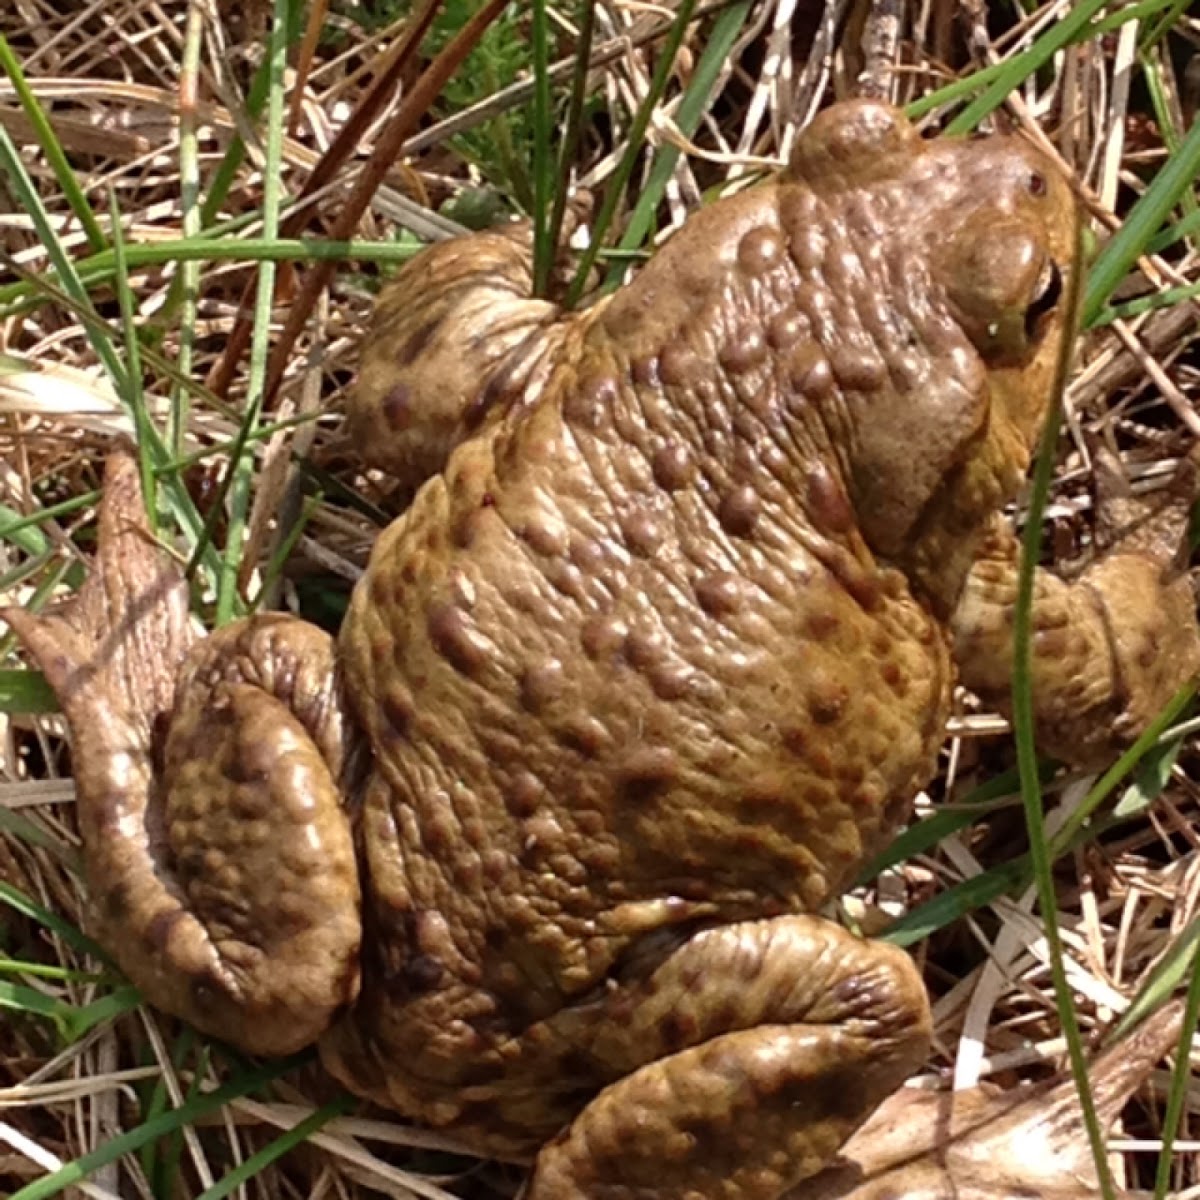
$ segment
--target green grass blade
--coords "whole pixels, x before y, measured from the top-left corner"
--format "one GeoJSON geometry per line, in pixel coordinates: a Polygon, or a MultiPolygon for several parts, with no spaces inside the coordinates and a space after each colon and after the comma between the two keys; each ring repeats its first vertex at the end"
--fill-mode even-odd
{"type": "Polygon", "coordinates": [[[101,495],[100,491],[89,491],[72,497],[24,516],[4,506],[0,506],[0,540],[10,541],[28,554],[42,553],[50,549],[47,539],[36,527],[43,521],[54,520],[94,506],[99,502],[101,495]]]}
{"type": "Polygon", "coordinates": [[[1090,324],[1090,328],[1097,328],[1119,319],[1128,320],[1149,312],[1170,308],[1193,301],[1200,295],[1200,280],[1193,284],[1176,287],[1118,304],[1101,307],[1090,324]]]}
{"type": "Polygon", "coordinates": [[[164,1137],[187,1123],[193,1123],[218,1111],[229,1102],[254,1092],[298,1066],[310,1056],[301,1055],[263,1065],[231,1082],[103,1143],[93,1150],[53,1172],[22,1187],[11,1196],[9,1200],[47,1200],[81,1181],[100,1168],[116,1162],[123,1156],[158,1138],[164,1137]]]}
{"type": "Polygon", "coordinates": [[[1091,268],[1085,290],[1082,311],[1083,325],[1088,328],[1094,323],[1104,304],[1152,239],[1161,229],[1168,215],[1184,193],[1195,187],[1200,170],[1200,121],[1195,121],[1181,142],[1178,150],[1159,171],[1144,194],[1136,203],[1118,231],[1107,244],[1091,268]]]}
{"type": "MultiPolygon", "coordinates": [[[[684,137],[690,139],[696,131],[708,106],[712,90],[742,29],[751,6],[748,0],[739,0],[720,14],[678,106],[674,122],[684,137]]],[[[650,231],[659,204],[676,167],[681,151],[676,144],[665,142],[657,148],[654,162],[618,246],[621,251],[631,252],[642,248],[650,231]]],[[[610,267],[604,286],[605,291],[615,289],[624,275],[624,264],[619,262],[610,267]]]]}
{"type": "MultiPolygon", "coordinates": [[[[196,238],[202,230],[202,216],[200,206],[200,159],[194,102],[199,90],[200,62],[205,20],[201,5],[190,5],[186,21],[180,71],[181,108],[179,161],[180,168],[181,229],[186,239],[196,238]]],[[[179,330],[178,370],[181,377],[188,378],[192,375],[200,282],[200,265],[195,260],[179,263],[178,274],[170,289],[172,302],[165,306],[163,319],[169,319],[175,308],[174,297],[178,296],[179,330]]],[[[187,388],[176,384],[172,392],[166,439],[175,457],[184,453],[190,411],[190,396],[187,388]]]]}
{"type": "Polygon", "coordinates": [[[236,1188],[250,1180],[257,1174],[333,1120],[354,1110],[355,1101],[349,1096],[338,1099],[318,1109],[251,1156],[200,1195],[196,1200],[222,1200],[236,1188]]]}
{"type": "Polygon", "coordinates": [[[0,33],[0,67],[8,77],[25,114],[33,127],[36,138],[53,172],[62,194],[79,223],[93,252],[106,248],[107,240],[87,199],[79,185],[74,173],[50,122],[35,95],[28,85],[20,64],[4,36],[0,33]]]}
{"type": "Polygon", "coordinates": [[[111,959],[101,947],[67,920],[39,904],[11,885],[0,881],[0,901],[23,916],[40,924],[71,946],[76,952],[89,955],[111,966],[111,959]]]}
{"type": "MultiPolygon", "coordinates": [[[[276,271],[274,261],[268,259],[260,263],[250,355],[247,407],[231,459],[228,480],[228,526],[226,546],[218,576],[215,621],[218,626],[228,622],[241,608],[237,595],[237,582],[241,566],[242,546],[250,505],[253,477],[253,455],[247,451],[262,408],[271,333],[271,318],[274,300],[276,271]]],[[[278,237],[282,188],[281,170],[285,104],[284,88],[289,12],[287,0],[275,0],[272,28],[269,42],[270,86],[267,104],[267,137],[264,163],[262,204],[264,240],[269,242],[278,237]]],[[[214,505],[215,518],[221,505],[214,505]]]]}
{"type": "Polygon", "coordinates": [[[643,151],[645,138],[654,109],[665,90],[676,56],[696,5],[696,0],[682,0],[664,42],[645,99],[639,107],[629,130],[626,150],[608,183],[604,202],[595,220],[590,243],[582,255],[565,300],[565,307],[570,309],[578,304],[603,242],[604,237],[615,215],[636,163],[643,151]]]}
{"type": "Polygon", "coordinates": [[[70,869],[79,874],[78,855],[57,838],[47,832],[40,826],[8,807],[0,806],[0,832],[50,853],[70,869]]]}
{"type": "Polygon", "coordinates": [[[141,1002],[141,995],[137,988],[129,984],[121,984],[104,996],[81,1007],[72,1007],[67,1015],[68,1024],[66,1034],[68,1042],[76,1042],[86,1035],[94,1027],[111,1021],[137,1008],[141,1002]]]}
{"type": "Polygon", "coordinates": [[[983,119],[1002,104],[1007,97],[1025,79],[1052,59],[1054,55],[1080,36],[1089,36],[1088,26],[1093,16],[1105,6],[1108,0],[1084,0],[1075,5],[1028,49],[1008,60],[980,95],[946,126],[946,133],[952,135],[969,133],[975,129],[983,119]]]}
{"type": "MultiPolygon", "coordinates": [[[[125,253],[122,216],[115,192],[110,191],[109,202],[113,242],[115,291],[117,295],[125,350],[127,390],[124,399],[125,407],[132,414],[138,447],[150,448],[155,432],[145,405],[140,341],[134,317],[136,302],[129,284],[129,273],[125,253]]],[[[142,494],[152,529],[158,528],[157,491],[153,469],[144,449],[139,455],[142,494]]]]}
{"type": "Polygon", "coordinates": [[[546,0],[533,0],[530,31],[532,69],[534,82],[533,105],[533,209],[532,216],[534,240],[533,296],[546,297],[556,248],[551,240],[553,169],[552,140],[554,136],[549,54],[550,34],[546,0]]]}
{"type": "Polygon", "coordinates": [[[1191,1076],[1190,1057],[1193,1036],[1200,1018],[1200,957],[1196,952],[1200,931],[1200,917],[1191,923],[1186,939],[1187,949],[1191,954],[1191,976],[1185,1003],[1180,1039],[1176,1055],[1176,1066],[1172,1075],[1167,1104],[1162,1123],[1162,1147],[1157,1166],[1154,1192],[1155,1200],[1164,1200],[1169,1190],[1172,1150],[1180,1125],[1188,1095],[1191,1076]]]}
{"type": "Polygon", "coordinates": [[[585,0],[580,17],[578,41],[573,65],[564,131],[557,160],[554,206],[550,221],[549,240],[552,266],[560,246],[569,193],[572,168],[575,162],[582,128],[588,76],[595,31],[595,12],[597,0],[585,0]]]}
{"type": "MultiPolygon", "coordinates": [[[[416,244],[364,241],[337,241],[318,238],[302,238],[273,240],[198,237],[186,239],[165,239],[147,244],[127,243],[125,249],[127,267],[134,268],[165,264],[239,261],[360,261],[384,264],[404,264],[422,247],[416,244]]],[[[50,289],[61,282],[54,273],[0,286],[0,317],[18,315],[46,298],[37,295],[40,284],[50,289]]],[[[109,250],[79,261],[75,269],[80,283],[89,288],[110,282],[116,276],[113,252],[109,250]]]]}
{"type": "MultiPolygon", "coordinates": [[[[1043,431],[1034,470],[1026,523],[1021,540],[1021,557],[1013,621],[1014,657],[1012,675],[1012,720],[1032,864],[1058,1012],[1103,1199],[1114,1200],[1115,1192],[1107,1160],[1105,1143],[1090,1085],[1084,1049],[1064,963],[1064,952],[1059,928],[1051,852],[1045,830],[1042,794],[1034,732],[1035,724],[1032,675],[1033,591],[1040,553],[1043,518],[1048,500],[1062,415],[1061,397],[1065,386],[1074,324],[1067,329],[1059,356],[1052,402],[1043,431]]],[[[1079,271],[1072,273],[1072,294],[1066,298],[1066,312],[1076,314],[1081,285],[1079,271]]],[[[1078,244],[1075,261],[1082,262],[1082,244],[1078,244]]]]}
{"type": "Polygon", "coordinates": [[[91,314],[94,320],[85,324],[85,334],[99,360],[108,374],[117,393],[124,394],[126,381],[124,369],[106,332],[106,326],[96,314],[89,295],[79,279],[71,259],[56,232],[39,194],[25,168],[16,147],[4,127],[0,125],[0,167],[7,176],[18,205],[30,217],[37,235],[45,246],[48,258],[58,274],[63,290],[78,308],[91,314]]]}
{"type": "Polygon", "coordinates": [[[0,673],[0,713],[18,715],[47,714],[59,711],[57,700],[41,673],[32,671],[3,669],[0,673]]]}

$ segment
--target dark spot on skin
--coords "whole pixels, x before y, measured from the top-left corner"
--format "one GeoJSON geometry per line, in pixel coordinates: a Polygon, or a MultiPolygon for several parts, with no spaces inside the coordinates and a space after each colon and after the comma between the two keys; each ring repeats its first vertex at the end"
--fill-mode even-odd
{"type": "Polygon", "coordinates": [[[803,756],[807,748],[807,730],[802,726],[789,726],[781,730],[780,739],[783,746],[791,753],[798,756],[803,756]]]}
{"type": "Polygon", "coordinates": [[[850,788],[855,788],[861,785],[866,775],[865,766],[861,763],[845,764],[838,772],[838,781],[850,788]]]}
{"type": "Polygon", "coordinates": [[[520,686],[520,697],[522,706],[532,713],[541,712],[550,704],[563,695],[565,683],[563,664],[553,658],[529,667],[522,674],[520,686]]]}
{"type": "Polygon", "coordinates": [[[884,681],[898,697],[902,697],[908,693],[908,680],[902,668],[892,659],[882,664],[880,671],[881,676],[884,681]]]}
{"type": "Polygon", "coordinates": [[[826,236],[818,227],[808,223],[802,223],[792,233],[790,239],[791,254],[797,266],[804,272],[813,272],[823,265],[826,251],[826,236]]]}
{"type": "Polygon", "coordinates": [[[659,699],[670,701],[679,700],[692,693],[696,682],[696,673],[684,662],[658,662],[651,667],[648,674],[652,690],[659,699]]]}
{"type": "Polygon", "coordinates": [[[678,778],[679,763],[673,750],[663,746],[642,745],[634,749],[625,757],[620,767],[620,774],[625,783],[664,786],[674,782],[678,778]]]}
{"type": "MultiPolygon", "coordinates": [[[[855,565],[853,569],[841,572],[839,576],[847,592],[864,611],[870,613],[879,609],[882,599],[882,592],[877,578],[864,572],[855,565]]],[[[887,654],[890,647],[884,637],[885,646],[882,650],[876,649],[877,658],[887,654]]]]}
{"type": "Polygon", "coordinates": [[[793,312],[783,311],[770,318],[767,329],[767,341],[772,348],[778,351],[789,349],[799,341],[806,331],[806,327],[799,315],[793,312]]]}
{"type": "Polygon", "coordinates": [[[522,770],[518,772],[504,790],[504,797],[508,811],[514,816],[520,818],[527,818],[535,812],[546,796],[545,790],[539,779],[529,771],[522,770]]]}
{"type": "Polygon", "coordinates": [[[401,367],[409,366],[422,354],[437,331],[441,323],[441,319],[437,318],[424,324],[414,331],[401,347],[396,359],[396,364],[401,367]]]}
{"type": "Polygon", "coordinates": [[[757,492],[751,487],[746,485],[734,489],[724,497],[719,507],[718,518],[723,529],[732,536],[747,537],[753,533],[761,511],[761,502],[757,492]]]}
{"type": "Polygon", "coordinates": [[[176,906],[156,913],[146,930],[146,938],[151,946],[160,954],[165,952],[174,931],[180,921],[184,919],[184,911],[176,906]]]}
{"type": "Polygon", "coordinates": [[[809,468],[806,478],[808,507],[813,519],[822,530],[834,535],[844,534],[854,527],[854,515],[844,490],[829,468],[822,463],[817,463],[809,468]]]}
{"type": "Polygon", "coordinates": [[[602,574],[606,561],[606,553],[603,543],[591,538],[572,537],[569,550],[570,561],[588,576],[597,577],[602,574]]]}
{"type": "Polygon", "coordinates": [[[476,675],[488,660],[488,647],[478,632],[471,628],[459,607],[449,603],[442,603],[430,608],[427,614],[426,625],[431,642],[440,654],[458,671],[469,676],[476,675]]]}
{"type": "Polygon", "coordinates": [[[120,921],[127,917],[131,910],[130,900],[131,886],[129,880],[122,880],[113,884],[106,892],[104,896],[104,909],[110,920],[120,921]]]}
{"type": "Polygon", "coordinates": [[[806,759],[814,775],[824,778],[832,777],[834,772],[833,760],[828,750],[825,746],[819,744],[810,746],[806,755],[806,759]]]}
{"type": "MultiPolygon", "coordinates": [[[[895,1186],[888,1184],[881,1184],[872,1182],[871,1189],[872,1200],[910,1200],[910,1192],[902,1185],[895,1186]]],[[[1029,1200],[1044,1200],[1042,1193],[1034,1193],[1029,1200]]]]}
{"type": "Polygon", "coordinates": [[[751,230],[744,235],[738,244],[737,259],[739,267],[751,276],[759,275],[778,265],[783,256],[784,246],[782,238],[778,231],[769,227],[760,227],[751,230]]]}
{"type": "Polygon", "coordinates": [[[685,1015],[675,1009],[664,1014],[659,1021],[658,1030],[663,1051],[667,1054],[675,1053],[688,1046],[695,1044],[699,1036],[698,1026],[691,1014],[685,1015]]]}
{"type": "Polygon", "coordinates": [[[559,592],[582,604],[586,593],[586,580],[584,574],[571,562],[560,560],[551,560],[544,570],[544,576],[547,582],[559,592]]]}
{"type": "Polygon", "coordinates": [[[413,415],[410,388],[401,381],[388,390],[381,403],[381,407],[385,421],[390,429],[395,432],[407,430],[411,424],[413,415]]]}
{"type": "Polygon", "coordinates": [[[884,798],[878,789],[870,786],[861,786],[850,792],[848,799],[851,807],[865,813],[878,811],[884,798]]]}
{"type": "Polygon", "coordinates": [[[507,382],[502,374],[494,374],[487,381],[482,388],[478,389],[464,410],[462,421],[464,429],[468,432],[475,432],[481,427],[488,413],[503,398],[506,388],[507,382]]]}
{"type": "Polygon", "coordinates": [[[701,361],[691,348],[681,343],[669,343],[662,351],[659,364],[662,383],[667,386],[685,386],[696,381],[704,369],[701,361]]]}
{"type": "Polygon", "coordinates": [[[618,393],[617,381],[612,376],[604,375],[580,381],[569,393],[563,404],[564,417],[568,423],[578,428],[596,432],[605,426],[612,412],[618,393]]]}
{"type": "Polygon", "coordinates": [[[843,388],[862,392],[877,391],[883,382],[886,374],[885,365],[877,355],[871,352],[847,349],[834,352],[831,363],[834,375],[843,388]]]}
{"type": "Polygon", "coordinates": [[[616,617],[599,617],[588,620],[583,626],[581,632],[581,643],[586,654],[594,660],[613,655],[621,651],[628,633],[628,628],[624,621],[616,617]]]}
{"type": "Polygon", "coordinates": [[[587,758],[596,758],[606,746],[609,740],[607,731],[602,723],[594,717],[583,715],[577,715],[566,720],[558,731],[559,739],[569,748],[587,758]]]}
{"type": "Polygon", "coordinates": [[[403,738],[409,735],[414,712],[413,702],[410,693],[395,686],[387,688],[379,700],[381,713],[395,735],[403,738]]]}
{"type": "Polygon", "coordinates": [[[1138,666],[1147,672],[1157,663],[1161,656],[1161,651],[1158,637],[1156,633],[1150,632],[1144,637],[1142,645],[1137,652],[1136,659],[1138,666]]]}
{"type": "Polygon", "coordinates": [[[628,515],[621,522],[622,535],[629,550],[636,555],[648,557],[654,553],[662,543],[663,533],[661,526],[649,513],[639,511],[628,515]]]}
{"type": "Polygon", "coordinates": [[[805,621],[806,632],[813,641],[823,642],[833,637],[838,631],[841,625],[840,618],[832,612],[823,612],[818,610],[807,614],[805,621]]]}
{"type": "Polygon", "coordinates": [[[630,632],[625,641],[625,656],[632,666],[639,669],[646,669],[660,661],[665,651],[665,644],[662,635],[655,629],[637,628],[630,632]]]}
{"type": "Polygon", "coordinates": [[[454,519],[450,534],[453,544],[460,549],[470,549],[480,531],[481,525],[480,514],[482,510],[477,508],[467,508],[457,513],[454,519]]]}
{"type": "Polygon", "coordinates": [[[639,386],[657,388],[660,383],[659,357],[651,355],[639,358],[632,365],[631,376],[634,383],[639,386]]]}
{"type": "Polygon", "coordinates": [[[439,984],[444,974],[444,968],[441,962],[430,955],[418,953],[410,957],[404,965],[400,980],[408,992],[417,994],[430,991],[439,984]]]}
{"type": "Polygon", "coordinates": [[[873,986],[867,977],[855,974],[849,974],[844,976],[835,983],[830,991],[829,1000],[833,1008],[846,1017],[860,1014],[874,1004],[873,986]]]}
{"type": "Polygon", "coordinates": [[[848,690],[841,685],[828,681],[823,685],[814,686],[807,697],[808,713],[816,725],[829,725],[838,721],[844,712],[849,698],[848,690]]]}
{"type": "Polygon", "coordinates": [[[660,487],[669,492],[685,488],[695,476],[695,464],[691,453],[686,446],[677,442],[667,442],[656,451],[653,458],[652,469],[654,478],[660,487]]]}
{"type": "Polygon", "coordinates": [[[801,345],[794,351],[788,365],[788,379],[792,389],[802,400],[815,401],[825,397],[831,391],[834,381],[833,372],[827,359],[816,344],[809,342],[801,345]]]}
{"type": "MultiPolygon", "coordinates": [[[[264,745],[243,745],[243,753],[231,757],[224,766],[227,779],[236,784],[263,784],[269,776],[269,765],[264,755],[269,752],[264,745]]],[[[244,803],[254,803],[248,795],[244,803]]]]}
{"type": "Polygon", "coordinates": [[[719,362],[726,371],[737,374],[746,372],[761,364],[767,358],[767,346],[761,330],[754,326],[747,326],[738,330],[731,341],[724,345],[719,353],[719,362]]]}
{"type": "Polygon", "coordinates": [[[696,597],[701,608],[711,616],[719,618],[727,616],[736,611],[742,604],[744,597],[744,585],[742,579],[734,572],[715,572],[698,580],[695,586],[696,597]]]}
{"type": "Polygon", "coordinates": [[[569,544],[567,531],[562,525],[546,517],[538,515],[530,518],[520,525],[516,531],[521,538],[537,553],[552,556],[565,554],[569,544]]]}

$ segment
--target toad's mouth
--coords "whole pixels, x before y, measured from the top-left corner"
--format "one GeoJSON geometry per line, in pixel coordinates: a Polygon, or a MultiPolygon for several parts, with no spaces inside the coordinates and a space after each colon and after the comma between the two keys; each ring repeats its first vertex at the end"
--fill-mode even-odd
{"type": "Polygon", "coordinates": [[[1028,344],[1035,344],[1044,333],[1049,323],[1049,317],[1056,310],[1064,290],[1062,273],[1054,262],[1048,259],[1039,276],[1034,294],[1025,312],[1024,325],[1024,333],[1028,344]]]}

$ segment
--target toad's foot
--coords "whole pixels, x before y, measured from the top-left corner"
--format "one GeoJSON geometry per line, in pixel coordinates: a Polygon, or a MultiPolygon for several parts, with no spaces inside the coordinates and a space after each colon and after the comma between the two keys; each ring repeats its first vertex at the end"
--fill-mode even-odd
{"type": "MultiPolygon", "coordinates": [[[[909,957],[895,948],[858,939],[826,919],[797,916],[717,927],[698,934],[668,957],[648,979],[615,988],[601,1003],[605,1014],[588,1050],[615,1071],[629,1070],[631,1053],[646,1063],[603,1090],[538,1158],[525,1200],[692,1200],[774,1200],[791,1184],[820,1170],[874,1107],[924,1061],[930,1033],[928,1002],[919,976],[909,957]]],[[[554,1023],[569,1041],[587,1044],[584,1030],[571,1031],[569,1017],[554,1023]]]]}
{"type": "MultiPolygon", "coordinates": [[[[1034,576],[1032,657],[1034,705],[1039,749],[1082,767],[1111,760],[1157,715],[1180,687],[1200,674],[1200,640],[1195,619],[1195,597],[1190,581],[1178,566],[1192,502],[1197,494],[1197,466],[1186,459],[1163,498],[1150,505],[1107,497],[1106,519],[1119,518],[1122,528],[1110,550],[1069,583],[1039,568],[1034,576]]],[[[989,704],[1010,711],[1012,641],[1020,552],[1015,536],[997,520],[970,574],[953,619],[955,651],[963,682],[989,704]]],[[[1110,474],[1103,480],[1110,491],[1115,487],[1110,474]]]]}
{"type": "Polygon", "coordinates": [[[71,730],[80,827],[100,938],[151,1003],[251,1052],[284,1053],[310,1042],[357,986],[358,886],[351,840],[335,781],[343,754],[343,716],[334,678],[332,642],[321,632],[299,621],[271,616],[240,622],[198,642],[191,628],[184,577],[147,529],[135,458],[125,449],[110,459],[100,520],[98,558],[77,597],[43,617],[13,609],[2,612],[54,688],[71,730]]]}
{"type": "MultiPolygon", "coordinates": [[[[1035,1197],[1047,1200],[1096,1200],[1100,1193],[1074,1080],[1069,1076],[1027,1089],[1000,1091],[982,1086],[955,1093],[935,1093],[905,1089],[888,1098],[844,1148],[837,1165],[806,1184],[802,1200],[891,1200],[899,1196],[930,1200],[1008,1200],[1012,1197],[1035,1197]]],[[[1176,1000],[1158,1011],[1126,1038],[1101,1054],[1092,1065],[1089,1075],[1100,1126],[1109,1127],[1132,1092],[1143,1083],[1156,1063],[1178,1043],[1183,1004],[1176,1000]]]]}

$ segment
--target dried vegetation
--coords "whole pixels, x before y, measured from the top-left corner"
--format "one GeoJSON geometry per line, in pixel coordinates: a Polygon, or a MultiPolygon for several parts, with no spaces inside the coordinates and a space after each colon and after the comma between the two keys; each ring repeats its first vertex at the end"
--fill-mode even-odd
{"type": "MultiPolygon", "coordinates": [[[[0,28],[96,222],[83,222],[12,81],[0,78],[0,126],[54,232],[39,228],[10,161],[0,175],[0,585],[5,602],[43,600],[76,586],[91,539],[99,466],[114,437],[153,423],[202,517],[212,515],[221,475],[254,391],[248,353],[236,348],[262,259],[281,258],[273,333],[283,385],[269,394],[246,444],[254,475],[236,594],[335,620],[385,511],[397,504],[384,481],[356,470],[339,438],[338,408],[378,278],[420,241],[532,203],[528,12],[511,5],[455,79],[420,100],[421,72],[476,5],[448,0],[430,38],[398,65],[393,84],[322,186],[311,183],[412,17],[408,3],[311,4],[289,52],[286,123],[275,175],[285,198],[316,197],[284,243],[263,233],[264,122],[255,95],[272,20],[270,4],[158,0],[6,0],[0,28]],[[346,218],[373,143],[396,132],[399,112],[405,149],[375,169],[367,211],[346,218]],[[328,289],[313,289],[315,246],[294,247],[296,237],[369,242],[338,262],[328,289]],[[119,366],[130,362],[125,324],[139,333],[138,379],[105,368],[105,344],[119,366]],[[127,262],[113,258],[113,213],[127,262]],[[58,253],[77,265],[75,281],[63,276],[58,253]]],[[[333,1096],[314,1069],[298,1068],[255,1097],[202,1106],[193,1124],[154,1136],[148,1121],[225,1080],[247,1091],[253,1072],[134,1002],[88,951],[68,762],[56,718],[27,715],[45,699],[17,671],[11,639],[0,639],[7,669],[0,692],[0,1008],[0,1192],[10,1194],[60,1166],[96,1154],[75,1193],[92,1196],[197,1196],[333,1096]],[[117,1160],[112,1139],[141,1131],[143,1146],[117,1160]]],[[[1019,57],[1082,5],[1053,1],[1014,21],[1013,6],[931,0],[902,4],[765,0],[702,7],[675,58],[666,101],[655,109],[647,145],[681,149],[654,216],[663,232],[728,180],[785,156],[796,126],[833,95],[848,94],[863,71],[905,103],[1019,57]],[[715,64],[704,56],[718,34],[730,42],[715,64]]],[[[915,944],[935,998],[937,1041],[930,1077],[988,1075],[1006,1084],[1043,1074],[1062,1054],[1042,921],[1028,875],[1000,875],[1026,846],[1020,809],[1001,782],[1012,761],[1006,727],[964,698],[934,800],[960,802],[990,782],[997,797],[947,836],[925,845],[851,902],[854,916],[874,928],[969,880],[961,918],[928,909],[934,932],[915,944]]],[[[1186,188],[1183,202],[1115,291],[1125,317],[1100,323],[1082,337],[1045,528],[1047,558],[1068,565],[1092,546],[1092,471],[1098,448],[1118,453],[1137,490],[1159,488],[1200,432],[1195,246],[1197,195],[1186,188]],[[1137,313],[1137,301],[1167,292],[1171,301],[1137,313]]],[[[1163,960],[1200,929],[1200,801],[1195,734],[1178,724],[1113,793],[1123,813],[1058,860],[1055,877],[1069,980],[1085,1038],[1097,1037],[1163,960]]],[[[1023,79],[1001,110],[1076,172],[1102,239],[1114,230],[1179,148],[1195,113],[1200,22],[1180,4],[1068,46],[1023,79]]],[[[278,1197],[511,1196],[520,1180],[514,1171],[449,1155],[401,1124],[324,1108],[308,1144],[253,1172],[241,1195],[278,1197]]],[[[577,184],[604,193],[652,76],[674,5],[600,0],[583,133],[571,164],[577,184]]],[[[1118,1177],[1149,1187],[1168,1076],[1164,1068],[1130,1107],[1114,1142],[1118,1177]]],[[[1200,1083],[1194,1075],[1170,1179],[1172,1189],[1200,1189],[1200,1083]]],[[[556,86],[565,90],[580,2],[550,12],[556,86]]],[[[1077,809],[1092,781],[1060,777],[1046,790],[1050,827],[1077,809]]],[[[642,156],[618,213],[618,229],[645,183],[653,158],[642,156]]],[[[212,523],[218,552],[242,521],[225,510],[212,523]]]]}

